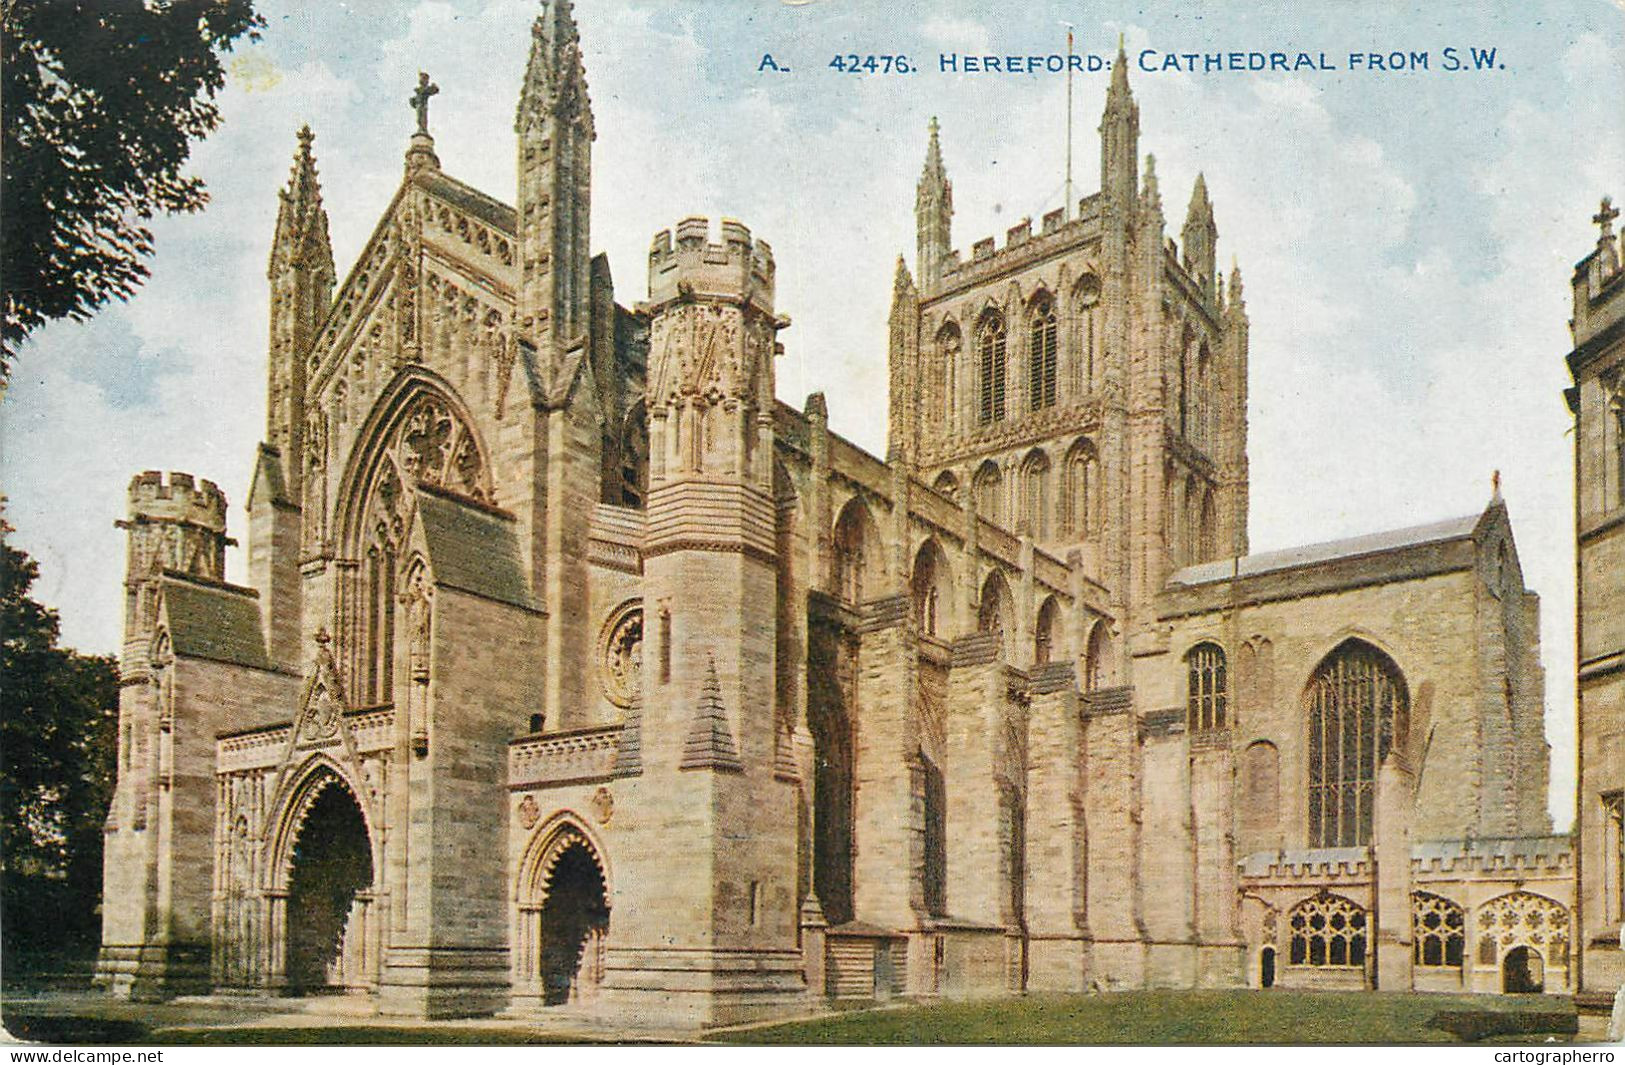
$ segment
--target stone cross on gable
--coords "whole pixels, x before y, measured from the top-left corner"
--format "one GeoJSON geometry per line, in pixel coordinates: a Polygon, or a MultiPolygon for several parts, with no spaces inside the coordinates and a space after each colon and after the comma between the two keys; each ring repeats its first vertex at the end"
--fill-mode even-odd
{"type": "Polygon", "coordinates": [[[1600,227],[1600,241],[1607,242],[1613,237],[1612,226],[1613,220],[1619,217],[1620,211],[1613,206],[1611,197],[1605,196],[1601,199],[1600,211],[1592,217],[1592,222],[1600,227]]]}
{"type": "Polygon", "coordinates": [[[418,133],[428,134],[428,107],[430,98],[440,91],[439,86],[431,82],[429,75],[425,72],[420,71],[417,89],[408,101],[417,113],[418,133]]]}

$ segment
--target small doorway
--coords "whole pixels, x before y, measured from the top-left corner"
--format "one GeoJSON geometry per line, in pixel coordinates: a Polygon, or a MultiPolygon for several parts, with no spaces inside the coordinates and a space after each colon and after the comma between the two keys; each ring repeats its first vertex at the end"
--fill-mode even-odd
{"type": "Polygon", "coordinates": [[[1260,987],[1265,989],[1272,988],[1275,982],[1276,952],[1274,947],[1266,946],[1260,951],[1260,987]]]}
{"type": "Polygon", "coordinates": [[[603,952],[609,917],[604,875],[590,849],[578,840],[567,847],[560,856],[548,882],[540,916],[540,973],[544,1006],[574,1003],[595,992],[603,976],[603,952]]]}
{"type": "Polygon", "coordinates": [[[1503,962],[1503,993],[1541,993],[1544,989],[1543,959],[1539,952],[1529,946],[1519,946],[1508,952],[1503,962]]]}

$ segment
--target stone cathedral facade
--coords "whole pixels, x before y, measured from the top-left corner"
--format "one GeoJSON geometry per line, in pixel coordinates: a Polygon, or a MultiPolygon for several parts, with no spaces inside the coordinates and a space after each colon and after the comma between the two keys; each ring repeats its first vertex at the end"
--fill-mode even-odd
{"type": "Polygon", "coordinates": [[[934,123],[918,188],[915,271],[899,259],[889,323],[890,431],[885,461],[830,432],[821,394],[794,409],[775,395],[781,330],[771,247],[740,223],[689,218],[653,237],[643,301],[617,303],[607,260],[590,252],[593,116],[569,3],[555,0],[536,21],[516,116],[518,189],[512,207],[445,173],[427,129],[427,78],[401,184],[346,278],[337,278],[309,131],[302,131],[271,244],[268,420],[248,502],[248,587],[223,582],[227,503],[212,482],[146,472],[130,483],[118,790],[108,817],[102,981],[117,994],[353,992],[383,1011],[432,1016],[560,1008],[625,1023],[714,1024],[803,1010],[819,999],[1205,986],[1520,989],[1569,987],[1574,853],[1549,830],[1536,598],[1524,585],[1504,503],[1457,520],[1268,554],[1248,554],[1248,321],[1239,269],[1220,276],[1214,208],[1199,176],[1176,243],[1121,56],[1101,119],[1100,191],[960,255],[951,244],[952,188],[934,123]]]}

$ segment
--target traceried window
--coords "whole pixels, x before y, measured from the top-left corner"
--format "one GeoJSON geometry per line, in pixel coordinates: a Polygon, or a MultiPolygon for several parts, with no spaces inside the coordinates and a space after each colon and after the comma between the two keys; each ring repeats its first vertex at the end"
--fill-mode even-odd
{"type": "Polygon", "coordinates": [[[948,580],[947,564],[934,540],[927,540],[917,553],[911,578],[911,587],[916,625],[921,635],[936,636],[945,630],[945,591],[951,586],[948,580]]]}
{"type": "Polygon", "coordinates": [[[1038,410],[1055,405],[1057,393],[1057,319],[1053,299],[1047,294],[1042,294],[1033,301],[1029,321],[1029,401],[1031,410],[1038,410]]]}
{"type": "Polygon", "coordinates": [[[1527,947],[1538,951],[1547,965],[1566,966],[1568,962],[1569,916],[1567,909],[1553,899],[1522,890],[1499,896],[1480,907],[1475,916],[1478,945],[1478,962],[1483,965],[1499,965],[1510,952],[1519,947],[1527,947]]]}
{"type": "Polygon", "coordinates": [[[943,470],[935,479],[932,485],[934,489],[949,499],[957,502],[959,495],[959,480],[951,471],[943,470]]]}
{"type": "Polygon", "coordinates": [[[1307,691],[1309,768],[1308,814],[1310,845],[1316,847],[1363,846],[1371,841],[1376,771],[1395,743],[1404,743],[1410,720],[1406,682],[1391,659],[1367,643],[1349,639],[1324,659],[1311,678],[1307,691]]]}
{"type": "Polygon", "coordinates": [[[1050,507],[1050,463],[1048,457],[1041,451],[1034,450],[1024,462],[1021,471],[1021,509],[1019,517],[1019,531],[1024,531],[1040,542],[1048,540],[1050,535],[1049,511],[1050,507]]]}
{"type": "Polygon", "coordinates": [[[1076,329],[1075,360],[1080,394],[1094,391],[1097,376],[1101,369],[1099,354],[1101,347],[1100,312],[1100,288],[1098,279],[1091,275],[1085,275],[1074,289],[1074,310],[1076,329]]]}
{"type": "Polygon", "coordinates": [[[984,583],[978,609],[978,631],[993,637],[997,648],[1002,654],[1006,627],[1005,620],[1009,595],[1005,581],[999,573],[993,572],[984,583]]]}
{"type": "Polygon", "coordinates": [[[1417,891],[1412,897],[1414,960],[1417,965],[1435,967],[1459,967],[1463,964],[1465,915],[1463,908],[1450,900],[1427,892],[1417,891]]]}
{"type": "Polygon", "coordinates": [[[983,425],[1006,418],[1006,328],[1003,316],[990,310],[982,319],[977,329],[976,346],[978,362],[978,421],[983,425]]]}
{"type": "Polygon", "coordinates": [[[1097,457],[1093,445],[1087,440],[1079,440],[1068,453],[1063,478],[1062,522],[1064,535],[1079,539],[1088,539],[1094,531],[1098,509],[1096,501],[1099,493],[1097,457]]]}
{"type": "Polygon", "coordinates": [[[957,365],[960,356],[962,340],[959,325],[949,321],[938,333],[936,340],[936,356],[937,368],[933,376],[939,394],[934,398],[940,404],[943,431],[952,431],[955,422],[957,365]]]}
{"type": "Polygon", "coordinates": [[[1002,527],[1006,524],[1003,503],[1003,482],[1002,475],[997,465],[990,460],[978,469],[973,482],[975,504],[980,517],[1002,527]]]}
{"type": "Polygon", "coordinates": [[[647,491],[648,469],[648,429],[644,406],[640,401],[626,419],[620,445],[619,506],[638,508],[643,506],[647,491]]]}
{"type": "Polygon", "coordinates": [[[862,603],[867,597],[868,567],[870,563],[870,527],[868,514],[861,501],[854,498],[842,511],[835,530],[833,546],[836,591],[842,600],[850,604],[862,603]]]}
{"type": "Polygon", "coordinates": [[[1225,654],[1217,644],[1203,643],[1193,648],[1186,656],[1188,679],[1187,712],[1189,731],[1194,732],[1222,729],[1227,725],[1228,680],[1225,654]]]}
{"type": "Polygon", "coordinates": [[[1612,423],[1615,467],[1614,506],[1625,506],[1625,380],[1617,387],[1621,390],[1613,399],[1610,412],[1612,423]]]}
{"type": "Polygon", "coordinates": [[[1290,911],[1288,921],[1290,934],[1289,965],[1359,967],[1364,965],[1368,941],[1368,922],[1366,912],[1347,898],[1324,892],[1300,903],[1290,911]]]}

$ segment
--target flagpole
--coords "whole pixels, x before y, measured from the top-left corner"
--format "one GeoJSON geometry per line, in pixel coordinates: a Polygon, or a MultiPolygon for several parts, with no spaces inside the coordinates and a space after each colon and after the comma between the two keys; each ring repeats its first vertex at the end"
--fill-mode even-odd
{"type": "Polygon", "coordinates": [[[1073,76],[1073,57],[1074,45],[1073,30],[1069,24],[1067,38],[1068,47],[1066,77],[1066,139],[1064,220],[1070,221],[1073,201],[1072,176],[1073,76]]]}

